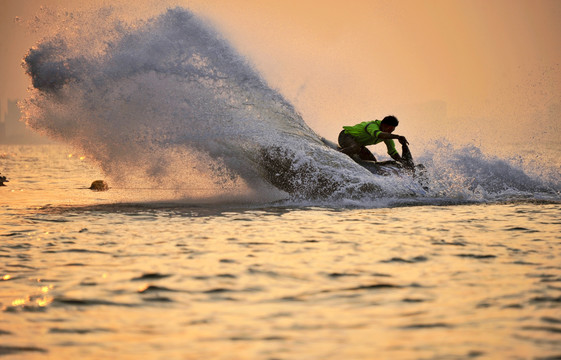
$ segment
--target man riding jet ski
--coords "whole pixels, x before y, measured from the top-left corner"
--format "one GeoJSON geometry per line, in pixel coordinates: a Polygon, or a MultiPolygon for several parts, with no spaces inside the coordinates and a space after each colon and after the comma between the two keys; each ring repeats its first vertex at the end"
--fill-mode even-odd
{"type": "Polygon", "coordinates": [[[407,139],[403,136],[393,133],[399,122],[395,116],[387,116],[382,120],[368,121],[357,124],[353,126],[344,126],[338,137],[339,146],[329,140],[321,139],[326,145],[347,155],[374,174],[386,175],[398,173],[403,169],[414,173],[416,169],[423,169],[422,165],[415,165],[410,152],[407,139]],[[378,162],[374,155],[368,150],[366,146],[378,144],[383,141],[387,146],[388,155],[394,160],[378,162]],[[395,146],[393,139],[397,139],[402,146],[402,155],[400,156],[395,146]]]}
{"type": "Polygon", "coordinates": [[[408,142],[404,136],[392,134],[399,123],[398,119],[394,116],[390,115],[381,120],[363,122],[353,126],[343,126],[343,130],[339,133],[338,142],[340,147],[340,151],[352,157],[356,154],[362,160],[372,161],[377,162],[375,156],[365,147],[369,145],[374,145],[383,142],[386,144],[388,155],[393,159],[407,167],[407,160],[400,156],[396,149],[393,139],[397,139],[403,147],[407,148],[408,142]]]}

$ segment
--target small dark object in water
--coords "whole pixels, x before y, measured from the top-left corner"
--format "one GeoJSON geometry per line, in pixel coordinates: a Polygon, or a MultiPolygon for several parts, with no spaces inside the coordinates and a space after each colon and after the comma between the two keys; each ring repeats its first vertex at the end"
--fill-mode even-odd
{"type": "Polygon", "coordinates": [[[7,180],[6,176],[4,176],[0,175],[0,186],[7,186],[3,183],[5,182],[9,182],[9,180],[7,180]]]}
{"type": "Polygon", "coordinates": [[[93,181],[89,189],[90,189],[94,191],[107,191],[109,188],[108,184],[103,180],[96,180],[94,181],[93,181]]]}

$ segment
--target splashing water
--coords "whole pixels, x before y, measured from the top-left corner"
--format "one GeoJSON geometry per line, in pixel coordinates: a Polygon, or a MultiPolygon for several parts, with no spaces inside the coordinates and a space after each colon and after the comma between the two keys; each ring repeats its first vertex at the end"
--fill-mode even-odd
{"type": "Polygon", "coordinates": [[[424,157],[431,183],[428,193],[408,176],[376,177],[345,156],[326,147],[293,107],[276,91],[270,88],[249,63],[210,25],[188,10],[180,8],[171,9],[156,17],[128,24],[124,22],[108,7],[93,14],[68,17],[66,26],[40,42],[24,57],[25,67],[35,87],[21,106],[28,126],[54,139],[68,143],[93,159],[115,186],[177,189],[183,197],[244,193],[262,199],[268,196],[283,198],[286,194],[274,189],[274,185],[290,192],[294,199],[372,199],[382,196],[393,198],[412,197],[446,197],[476,199],[511,190],[527,192],[536,189],[555,194],[560,188],[547,186],[504,163],[490,163],[473,154],[444,157],[436,154],[424,157]]]}
{"type": "Polygon", "coordinates": [[[552,178],[542,177],[532,177],[522,170],[506,161],[493,156],[486,155],[478,148],[474,146],[467,146],[456,148],[449,143],[440,142],[434,144],[435,148],[430,150],[424,155],[423,160],[428,169],[431,189],[430,195],[434,197],[440,196],[468,200],[496,200],[525,197],[540,197],[559,193],[559,182],[552,178]]]}
{"type": "MultiPolygon", "coordinates": [[[[263,80],[237,52],[207,24],[187,10],[176,8],[140,24],[124,25],[115,18],[109,18],[101,31],[94,29],[81,38],[67,39],[63,33],[45,40],[27,54],[25,63],[35,88],[25,104],[28,124],[34,129],[79,148],[91,157],[113,181],[125,186],[162,186],[180,189],[196,188],[212,183],[212,191],[223,189],[242,191],[245,184],[250,190],[261,189],[267,184],[263,156],[270,148],[291,158],[291,164],[296,168],[306,168],[298,180],[302,194],[318,194],[316,177],[309,171],[312,160],[315,171],[325,168],[341,168],[340,162],[365,174],[361,168],[334,152],[317,150],[324,145],[293,108],[279,93],[269,88],[263,80]]],[[[329,182],[343,184],[357,175],[339,172],[329,182]]],[[[332,185],[331,193],[340,189],[332,185]]]]}

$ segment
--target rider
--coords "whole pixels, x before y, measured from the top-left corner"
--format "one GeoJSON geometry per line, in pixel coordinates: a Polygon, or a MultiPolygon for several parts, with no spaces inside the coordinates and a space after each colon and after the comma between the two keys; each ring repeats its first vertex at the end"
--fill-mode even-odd
{"type": "Polygon", "coordinates": [[[387,147],[388,153],[393,159],[400,162],[403,160],[397,151],[393,139],[397,139],[401,144],[404,150],[407,148],[408,142],[404,136],[393,134],[392,133],[398,125],[399,121],[395,116],[390,115],[381,120],[363,122],[353,126],[343,126],[343,130],[340,133],[338,139],[339,146],[341,147],[340,151],[350,156],[357,155],[363,160],[377,161],[375,157],[365,146],[377,144],[384,141],[387,147]]]}

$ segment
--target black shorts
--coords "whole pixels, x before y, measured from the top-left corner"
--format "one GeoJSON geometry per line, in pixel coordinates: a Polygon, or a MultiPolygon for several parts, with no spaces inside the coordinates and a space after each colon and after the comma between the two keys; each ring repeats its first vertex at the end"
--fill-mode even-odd
{"type": "MultiPolygon", "coordinates": [[[[343,149],[353,146],[357,148],[356,154],[363,160],[377,161],[374,155],[364,146],[358,143],[356,139],[352,135],[346,134],[343,129],[340,133],[338,139],[339,146],[343,149]]],[[[352,156],[352,153],[344,152],[351,156],[352,156]]]]}
{"type": "Polygon", "coordinates": [[[341,148],[346,148],[352,146],[357,146],[357,145],[362,147],[356,140],[353,136],[345,133],[345,130],[342,130],[339,135],[338,138],[338,143],[341,148]]]}

